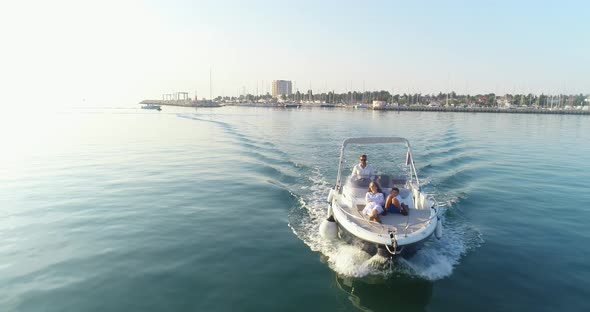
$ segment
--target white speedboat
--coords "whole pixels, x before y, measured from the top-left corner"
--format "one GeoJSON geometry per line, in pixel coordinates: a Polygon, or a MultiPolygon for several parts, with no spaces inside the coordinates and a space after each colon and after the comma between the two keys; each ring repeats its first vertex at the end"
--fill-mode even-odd
{"type": "MultiPolygon", "coordinates": [[[[409,141],[405,138],[395,137],[365,137],[363,138],[350,138],[343,141],[341,149],[336,184],[330,191],[328,198],[329,204],[327,218],[320,226],[320,234],[328,239],[347,238],[362,242],[364,249],[370,253],[378,253],[383,256],[389,257],[401,255],[410,251],[434,234],[439,239],[442,235],[442,223],[438,214],[438,205],[433,197],[422,192],[412,157],[409,141]],[[405,161],[406,168],[405,173],[389,172],[385,174],[376,175],[374,180],[380,185],[386,198],[393,187],[398,187],[402,200],[409,208],[409,213],[406,217],[397,213],[390,213],[380,216],[381,222],[370,221],[368,216],[361,213],[366,204],[365,197],[369,182],[360,183],[356,181],[352,181],[350,176],[344,175],[342,171],[351,168],[343,168],[346,147],[350,145],[371,145],[375,144],[398,144],[398,150],[404,149],[406,154],[405,161]]],[[[403,163],[403,155],[395,155],[389,154],[383,159],[373,160],[373,164],[378,163],[383,164],[383,168],[403,168],[403,164],[391,164],[392,159],[400,159],[403,163]]]]}
{"type": "Polygon", "coordinates": [[[145,104],[147,105],[142,105],[141,108],[144,109],[150,109],[159,110],[157,111],[161,110],[161,106],[160,105],[152,104],[145,104]]]}

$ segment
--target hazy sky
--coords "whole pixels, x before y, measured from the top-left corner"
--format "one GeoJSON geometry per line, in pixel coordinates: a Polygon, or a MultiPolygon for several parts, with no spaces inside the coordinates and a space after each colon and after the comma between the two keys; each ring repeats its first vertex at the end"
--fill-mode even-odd
{"type": "Polygon", "coordinates": [[[176,91],[198,92],[199,97],[209,97],[209,69],[213,68],[213,96],[241,94],[245,90],[251,93],[268,91],[272,79],[291,79],[302,92],[311,86],[314,91],[357,89],[384,89],[398,93],[411,92],[429,93],[450,90],[461,93],[508,92],[590,92],[590,1],[282,1],[216,1],[3,1],[0,5],[0,56],[2,97],[16,103],[32,99],[36,102],[93,105],[129,105],[145,98],[161,98],[161,94],[176,91]]]}

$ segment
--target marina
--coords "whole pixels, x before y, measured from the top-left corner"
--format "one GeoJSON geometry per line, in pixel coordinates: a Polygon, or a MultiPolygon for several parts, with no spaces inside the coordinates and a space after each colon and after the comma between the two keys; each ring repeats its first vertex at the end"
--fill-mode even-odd
{"type": "Polygon", "coordinates": [[[234,106],[280,108],[327,108],[366,109],[378,111],[402,111],[464,113],[497,113],[520,114],[546,114],[569,115],[590,115],[590,96],[575,95],[563,96],[536,96],[530,95],[517,97],[509,95],[503,96],[492,96],[493,100],[488,96],[478,95],[470,98],[484,103],[477,105],[469,102],[470,97],[452,94],[454,98],[449,99],[447,94],[446,102],[440,102],[440,97],[415,95],[414,97],[405,95],[391,95],[385,91],[381,91],[389,100],[371,100],[373,92],[362,92],[361,102],[357,102],[352,98],[360,96],[360,92],[352,94],[321,94],[304,99],[296,94],[282,95],[279,100],[279,95],[270,96],[250,95],[238,97],[218,97],[214,99],[204,99],[198,100],[196,94],[194,99],[189,97],[187,92],[180,92],[161,95],[163,100],[144,100],[139,103],[145,105],[192,107],[211,107],[234,106]],[[529,105],[511,105],[510,100],[519,99],[524,103],[529,105]],[[393,101],[397,99],[406,105],[393,101]],[[574,99],[578,101],[578,105],[574,105],[574,99]],[[334,102],[325,102],[329,98],[334,102]]]}
{"type": "Polygon", "coordinates": [[[140,104],[162,105],[186,107],[213,107],[232,106],[255,107],[282,108],[339,108],[343,109],[364,108],[369,110],[382,111],[404,111],[427,112],[468,113],[490,113],[523,114],[540,114],[563,115],[590,115],[590,110],[572,109],[565,109],[527,108],[509,108],[487,107],[445,107],[441,106],[437,107],[423,105],[401,106],[403,105],[375,107],[359,104],[354,106],[339,104],[300,104],[294,103],[290,104],[270,103],[250,103],[230,102],[220,103],[212,101],[171,101],[149,100],[143,100],[140,104]]]}

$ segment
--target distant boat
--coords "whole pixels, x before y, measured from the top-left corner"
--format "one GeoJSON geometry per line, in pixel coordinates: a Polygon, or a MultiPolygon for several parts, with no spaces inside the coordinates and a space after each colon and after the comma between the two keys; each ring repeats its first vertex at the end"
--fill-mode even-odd
{"type": "Polygon", "coordinates": [[[327,108],[331,108],[335,107],[335,104],[329,104],[325,103],[327,104],[321,104],[320,107],[327,108]]]}
{"type": "Polygon", "coordinates": [[[284,103],[282,107],[287,108],[300,108],[301,106],[301,104],[295,103],[286,103],[285,105],[284,103]]]}
{"type": "Polygon", "coordinates": [[[161,111],[161,107],[160,105],[152,104],[145,104],[147,105],[142,105],[141,108],[144,109],[151,109],[161,111]]]}

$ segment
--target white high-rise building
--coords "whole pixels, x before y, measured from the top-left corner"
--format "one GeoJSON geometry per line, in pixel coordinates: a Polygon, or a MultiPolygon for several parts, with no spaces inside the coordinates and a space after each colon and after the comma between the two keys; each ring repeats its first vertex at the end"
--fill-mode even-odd
{"type": "Polygon", "coordinates": [[[288,96],[292,94],[292,83],[291,81],[283,80],[273,80],[272,83],[272,94],[273,98],[277,98],[282,95],[286,95],[288,96]]]}

